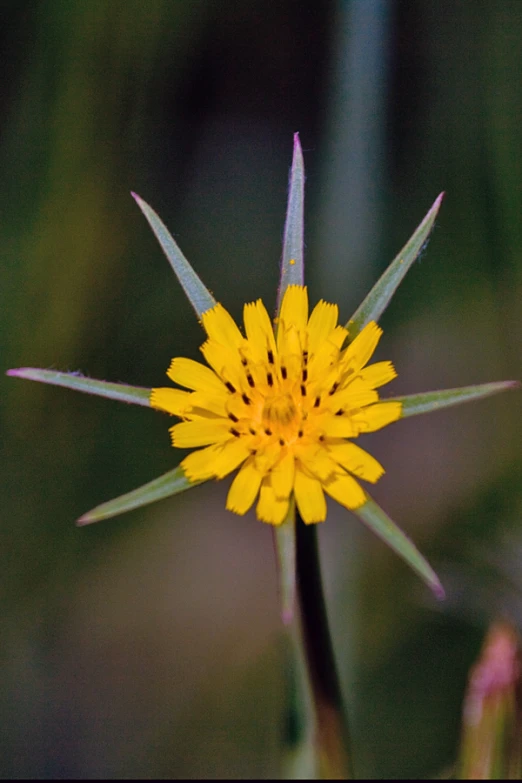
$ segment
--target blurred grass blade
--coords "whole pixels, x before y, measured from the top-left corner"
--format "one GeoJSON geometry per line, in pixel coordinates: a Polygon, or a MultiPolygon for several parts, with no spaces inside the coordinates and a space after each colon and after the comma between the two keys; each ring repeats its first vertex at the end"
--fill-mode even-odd
{"type": "Polygon", "coordinates": [[[396,397],[385,401],[396,401],[401,402],[402,406],[401,418],[426,413],[479,399],[512,389],[520,388],[519,381],[503,381],[432,392],[396,397]]]}
{"type": "Polygon", "coordinates": [[[292,497],[287,516],[282,524],[273,528],[274,543],[278,581],[278,585],[281,607],[281,614],[284,625],[289,625],[294,617],[296,593],[296,536],[295,503],[292,497]]]}
{"type": "Polygon", "coordinates": [[[199,318],[202,314],[216,305],[216,301],[212,295],[205,286],[179,248],[177,244],[155,211],[135,193],[131,193],[150,225],[177,277],[186,295],[199,318]]]}
{"type": "Polygon", "coordinates": [[[92,394],[120,401],[150,407],[149,398],[151,389],[91,379],[78,373],[67,373],[42,369],[25,367],[6,371],[7,375],[41,382],[53,385],[65,387],[74,390],[92,394]]]}
{"type": "Polygon", "coordinates": [[[522,707],[520,697],[520,641],[514,628],[509,623],[499,622],[490,627],[480,658],[471,671],[464,701],[461,744],[457,770],[457,779],[488,780],[497,779],[520,780],[522,773],[522,707]]]}
{"type": "Polygon", "coordinates": [[[432,229],[440,208],[444,193],[441,193],[436,200],[426,216],[410,239],[383,274],[346,325],[349,340],[353,340],[366,324],[372,321],[378,321],[405,275],[425,245],[432,229]]]}
{"type": "Polygon", "coordinates": [[[182,492],[203,482],[199,481],[192,482],[187,479],[182,469],[179,466],[173,470],[134,490],[96,507],[78,519],[77,524],[81,526],[104,520],[182,492]]]}
{"type": "Polygon", "coordinates": [[[280,284],[278,289],[277,314],[279,312],[283,296],[287,286],[292,284],[304,285],[304,184],[305,178],[303,157],[298,132],[294,136],[294,151],[289,183],[289,192],[282,255],[280,284]]]}
{"type": "Polygon", "coordinates": [[[431,589],[438,599],[442,599],[445,595],[444,590],[437,576],[427,561],[419,552],[413,543],[402,531],[370,497],[360,508],[353,509],[353,513],[407,563],[423,580],[431,589]]]}

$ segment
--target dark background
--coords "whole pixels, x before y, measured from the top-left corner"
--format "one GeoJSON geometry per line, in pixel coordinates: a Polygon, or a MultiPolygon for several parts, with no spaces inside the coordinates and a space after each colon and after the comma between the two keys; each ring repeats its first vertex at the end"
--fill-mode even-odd
{"type": "MultiPolygon", "coordinates": [[[[134,189],[158,211],[216,298],[238,317],[243,303],[262,296],[270,309],[275,300],[293,132],[300,131],[307,173],[306,232],[307,277],[312,303],[322,296],[338,302],[344,321],[405,242],[442,189],[447,194],[429,248],[410,273],[381,322],[385,330],[378,356],[392,359],[400,373],[387,395],[521,377],[522,216],[522,3],[518,0],[353,0],[346,2],[290,0],[87,0],[4,1],[0,3],[0,349],[3,369],[25,365],[82,371],[93,377],[145,386],[163,385],[173,355],[197,356],[203,333],[129,191],[134,189]]],[[[180,460],[169,444],[166,419],[157,412],[4,377],[0,394],[2,420],[1,561],[0,777],[169,777],[278,775],[284,691],[281,644],[271,532],[251,515],[241,518],[224,512],[226,485],[214,484],[88,529],[73,526],[78,515],[167,471],[180,460]]],[[[358,775],[412,777],[439,774],[455,759],[465,679],[490,621],[501,615],[522,623],[521,429],[520,400],[516,393],[405,421],[364,440],[388,470],[373,494],[433,563],[448,590],[447,601],[438,605],[414,575],[349,514],[335,506],[320,533],[331,622],[353,733],[358,775]]]]}

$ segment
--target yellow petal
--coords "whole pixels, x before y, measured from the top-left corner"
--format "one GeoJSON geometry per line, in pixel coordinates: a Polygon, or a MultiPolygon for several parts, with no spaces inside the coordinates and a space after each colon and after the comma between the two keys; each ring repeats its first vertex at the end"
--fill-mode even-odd
{"type": "Polygon", "coordinates": [[[214,467],[215,461],[222,444],[214,444],[206,448],[195,451],[191,453],[181,462],[181,466],[188,479],[192,481],[209,479],[215,476],[214,467]]]}
{"type": "Polygon", "coordinates": [[[233,440],[227,441],[221,445],[220,449],[216,455],[214,463],[214,475],[220,480],[234,470],[250,456],[250,451],[245,444],[244,438],[234,438],[233,440]]]}
{"type": "Polygon", "coordinates": [[[271,472],[271,482],[277,497],[281,499],[288,499],[293,487],[295,471],[295,462],[293,453],[289,451],[282,458],[274,467],[271,472]]]}
{"type": "Polygon", "coordinates": [[[307,475],[302,470],[297,469],[295,475],[294,489],[297,506],[301,517],[306,524],[314,523],[324,521],[326,517],[326,503],[322,487],[320,481],[307,475]]]}
{"type": "Polygon", "coordinates": [[[342,346],[348,335],[348,331],[342,326],[338,325],[328,337],[327,342],[333,344],[339,351],[342,346]]]}
{"type": "MultiPolygon", "coordinates": [[[[299,354],[291,353],[284,351],[280,356],[280,367],[285,369],[286,379],[281,381],[281,387],[287,391],[291,391],[297,383],[300,385],[302,376],[302,356],[301,349],[299,346],[299,354]]],[[[290,331],[297,337],[297,333],[294,328],[290,331]]],[[[283,379],[283,369],[281,369],[281,376],[283,379]]],[[[297,345],[301,345],[299,338],[297,344],[297,345]]]]}
{"type": "Polygon", "coordinates": [[[244,369],[241,364],[240,356],[237,350],[232,350],[228,347],[212,339],[208,339],[200,348],[207,362],[220,377],[224,383],[232,383],[233,387],[238,391],[244,385],[246,385],[246,377],[244,369]]]}
{"type": "MultiPolygon", "coordinates": [[[[320,392],[329,390],[326,386],[325,381],[330,376],[332,369],[337,361],[339,350],[332,344],[327,341],[312,358],[308,366],[308,372],[309,384],[316,386],[320,392]]],[[[332,381],[338,379],[339,369],[336,367],[332,377],[332,381]]]]}
{"type": "Polygon", "coordinates": [[[258,451],[255,457],[256,468],[263,474],[265,474],[272,469],[279,460],[282,453],[282,448],[277,440],[272,440],[258,449],[258,451]]]}
{"type": "Polygon", "coordinates": [[[303,353],[305,333],[298,330],[294,324],[287,324],[282,321],[278,329],[277,342],[277,348],[281,366],[286,368],[289,374],[288,377],[291,377],[290,373],[292,368],[295,374],[300,376],[302,367],[302,353],[303,353]]]}
{"type": "Polygon", "coordinates": [[[373,364],[361,370],[359,375],[363,381],[373,388],[377,388],[389,382],[398,376],[393,364],[389,361],[381,361],[373,364]]]}
{"type": "Polygon", "coordinates": [[[325,491],[333,498],[342,505],[349,509],[354,509],[360,507],[366,500],[366,495],[364,491],[354,478],[346,474],[338,476],[324,484],[325,491]]]}
{"type": "Polygon", "coordinates": [[[279,319],[287,324],[293,324],[299,329],[305,329],[308,321],[308,298],[306,286],[294,285],[289,285],[286,290],[283,299],[279,315],[279,319]]]}
{"type": "Polygon", "coordinates": [[[384,474],[384,469],[380,463],[363,449],[351,442],[346,443],[328,444],[328,450],[335,461],[355,475],[370,482],[374,483],[384,474]]]}
{"type": "Polygon", "coordinates": [[[263,479],[260,489],[259,500],[256,508],[257,518],[264,522],[275,525],[280,525],[284,520],[288,512],[289,498],[279,499],[276,495],[269,476],[263,479]]]}
{"type": "Polygon", "coordinates": [[[298,460],[304,465],[308,472],[321,481],[323,481],[330,477],[337,469],[337,464],[328,453],[324,447],[315,445],[301,448],[297,451],[298,460]]]}
{"type": "Polygon", "coordinates": [[[382,402],[368,407],[359,412],[352,415],[353,423],[358,427],[360,432],[372,432],[378,430],[399,419],[401,415],[402,405],[400,402],[382,402]]]}
{"type": "Polygon", "coordinates": [[[335,413],[340,410],[348,411],[360,408],[377,402],[379,398],[378,393],[374,390],[362,384],[358,385],[353,384],[342,390],[332,395],[324,395],[324,406],[335,413]]]}
{"type": "Polygon", "coordinates": [[[260,299],[255,302],[249,303],[244,306],[243,318],[246,335],[248,339],[250,347],[254,354],[257,361],[269,362],[269,352],[271,351],[273,360],[271,363],[275,362],[276,345],[272,325],[269,316],[261,300],[260,299]]]}
{"type": "Polygon", "coordinates": [[[226,504],[226,508],[235,513],[242,515],[248,511],[254,502],[258,494],[262,478],[262,474],[257,470],[253,459],[248,459],[241,468],[231,484],[228,494],[226,504]]]}
{"type": "Polygon", "coordinates": [[[223,385],[221,393],[215,392],[211,393],[203,392],[193,392],[190,396],[190,407],[185,414],[191,418],[198,416],[204,416],[209,417],[209,413],[224,418],[228,415],[227,405],[231,395],[227,392],[223,385]]]}
{"type": "Polygon", "coordinates": [[[355,437],[359,434],[359,430],[358,426],[354,420],[356,416],[346,416],[324,415],[326,416],[320,420],[320,428],[323,434],[329,437],[342,438],[355,437]]]}
{"type": "Polygon", "coordinates": [[[373,320],[366,325],[349,346],[345,350],[342,360],[343,364],[352,368],[354,372],[358,372],[358,370],[365,366],[373,354],[376,348],[383,331],[373,320]]]}
{"type": "Polygon", "coordinates": [[[226,415],[231,416],[233,421],[234,419],[241,420],[242,424],[248,429],[252,425],[251,416],[251,405],[246,404],[240,395],[234,394],[229,394],[226,401],[226,415]]]}
{"type": "Polygon", "coordinates": [[[168,388],[155,388],[151,390],[150,401],[150,405],[154,408],[162,410],[174,415],[183,416],[187,408],[190,408],[192,393],[176,389],[168,388]]]}
{"type": "Polygon", "coordinates": [[[168,377],[174,382],[184,387],[198,391],[219,392],[223,392],[223,384],[213,371],[200,363],[190,359],[182,357],[178,357],[173,359],[167,373],[168,377]]]}
{"type": "Polygon", "coordinates": [[[192,421],[187,421],[177,424],[170,428],[172,445],[178,448],[189,448],[203,446],[215,443],[220,443],[232,437],[230,430],[232,423],[228,420],[218,418],[214,419],[199,418],[192,421]]]}
{"type": "Polygon", "coordinates": [[[216,306],[202,314],[202,323],[209,337],[225,345],[230,345],[237,348],[243,344],[244,339],[234,320],[228,312],[221,304],[217,304],[216,306]]]}
{"type": "Polygon", "coordinates": [[[313,310],[308,323],[308,330],[309,340],[308,349],[310,354],[314,354],[323,344],[334,330],[337,324],[338,318],[338,309],[337,305],[328,303],[321,299],[313,310]]]}

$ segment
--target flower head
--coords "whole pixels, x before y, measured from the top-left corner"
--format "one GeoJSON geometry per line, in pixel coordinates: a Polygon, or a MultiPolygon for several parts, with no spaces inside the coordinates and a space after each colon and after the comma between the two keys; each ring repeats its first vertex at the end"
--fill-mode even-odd
{"type": "Polygon", "coordinates": [[[261,300],[244,305],[244,337],[225,308],[218,304],[201,315],[208,338],[200,349],[210,368],[187,358],[174,358],[167,373],[173,382],[191,391],[160,387],[151,391],[151,405],[184,419],[170,429],[173,446],[183,448],[205,447],[188,455],[180,465],[189,480],[222,479],[241,465],[228,493],[227,508],[241,515],[248,511],[258,495],[257,517],[265,522],[278,525],[286,518],[292,493],[305,523],[323,522],[327,514],[324,492],[352,510],[364,504],[367,495],[353,476],[375,483],[384,472],[380,463],[351,440],[362,433],[377,430],[400,418],[401,402],[379,402],[377,389],[397,376],[392,363],[384,361],[367,366],[383,331],[372,320],[346,348],[348,331],[338,324],[338,306],[320,301],[309,315],[307,288],[293,284],[286,289],[277,325],[277,337],[261,300]]]}
{"type": "Polygon", "coordinates": [[[142,388],[100,381],[73,374],[34,368],[10,369],[9,374],[166,411],[182,419],[170,429],[174,447],[196,449],[171,471],[124,495],[97,506],[78,520],[78,524],[89,524],[182,492],[204,481],[223,478],[238,469],[227,498],[227,509],[243,515],[257,500],[257,518],[275,525],[284,618],[289,616],[295,580],[294,498],[301,518],[308,524],[325,520],[326,513],[325,492],[350,510],[415,570],[440,597],[444,593],[437,576],[411,541],[361,487],[357,479],[375,483],[385,471],[379,462],[352,441],[362,433],[378,430],[401,417],[416,415],[488,396],[520,385],[510,381],[409,395],[381,402],[377,390],[396,376],[392,363],[384,361],[368,365],[383,331],[376,324],[406,273],[426,243],[442,202],[441,193],[420,225],[344,327],[338,324],[338,306],[320,301],[309,316],[307,289],[304,285],[304,168],[299,138],[295,136],[276,317],[273,326],[261,300],[244,305],[244,335],[224,307],[216,301],[183,254],[156,212],[137,195],[132,194],[151,226],[209,338],[201,347],[207,366],[186,358],[174,358],[166,374],[179,388],[142,388]]]}

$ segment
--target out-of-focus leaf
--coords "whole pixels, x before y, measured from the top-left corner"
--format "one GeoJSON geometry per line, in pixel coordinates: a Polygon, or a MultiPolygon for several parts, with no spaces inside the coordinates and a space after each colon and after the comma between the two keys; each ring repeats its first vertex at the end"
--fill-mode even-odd
{"type": "Polygon", "coordinates": [[[134,490],[96,507],[78,519],[77,524],[81,526],[97,522],[152,503],[182,492],[204,482],[200,481],[191,482],[187,479],[182,469],[179,466],[173,470],[134,490]]]}
{"type": "Polygon", "coordinates": [[[412,236],[380,278],[346,325],[349,340],[353,340],[369,321],[377,321],[387,307],[400,283],[426,243],[440,208],[444,193],[441,193],[438,197],[422,222],[412,236]]]}
{"type": "Polygon", "coordinates": [[[507,390],[519,388],[521,384],[517,381],[504,381],[457,388],[396,397],[385,401],[396,401],[402,404],[401,418],[421,414],[487,397],[507,390]]]}
{"type": "Polygon", "coordinates": [[[408,564],[425,582],[439,599],[443,599],[445,595],[444,590],[436,574],[427,561],[420,553],[412,542],[403,532],[372,499],[368,498],[366,502],[358,508],[353,510],[354,514],[408,564]]]}
{"type": "Polygon", "coordinates": [[[150,407],[150,389],[91,379],[77,373],[67,373],[44,369],[24,367],[6,371],[6,375],[32,380],[63,387],[120,401],[150,407]]]}
{"type": "Polygon", "coordinates": [[[186,295],[199,318],[202,314],[216,305],[216,301],[203,283],[181,251],[168,230],[154,210],[136,194],[132,193],[133,197],[148,221],[177,277],[186,295]]]}
{"type": "Polygon", "coordinates": [[[297,132],[294,136],[294,151],[289,183],[289,193],[285,225],[281,269],[281,274],[277,302],[277,314],[279,312],[283,296],[289,284],[304,285],[304,184],[305,178],[302,151],[297,132]]]}

